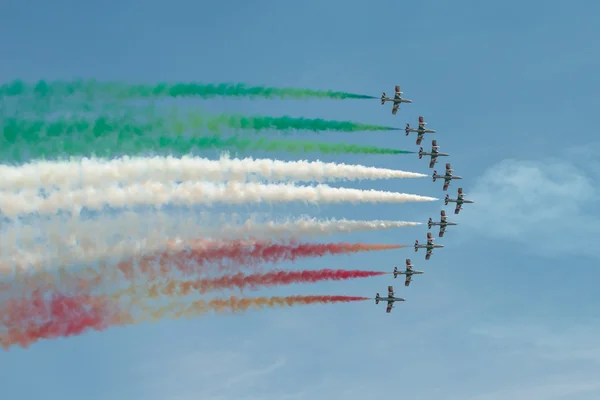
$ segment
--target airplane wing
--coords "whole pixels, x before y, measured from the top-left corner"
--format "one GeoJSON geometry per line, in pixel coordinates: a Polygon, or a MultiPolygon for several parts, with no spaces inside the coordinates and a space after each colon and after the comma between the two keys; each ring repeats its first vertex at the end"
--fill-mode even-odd
{"type": "Polygon", "coordinates": [[[440,226],[439,237],[443,237],[445,232],[445,226],[442,226],[441,228],[440,226]]]}
{"type": "Polygon", "coordinates": [[[459,213],[461,209],[461,205],[457,203],[455,210],[455,214],[459,214],[459,213]]]}
{"type": "Polygon", "coordinates": [[[426,260],[429,260],[431,256],[432,252],[432,251],[433,250],[429,249],[428,250],[425,257],[426,260]]]}
{"type": "Polygon", "coordinates": [[[431,232],[428,232],[427,235],[427,240],[428,244],[431,244],[433,242],[433,238],[431,232]]]}
{"type": "Polygon", "coordinates": [[[419,145],[420,145],[423,137],[423,134],[421,133],[419,133],[417,137],[416,144],[419,145]]]}
{"type": "Polygon", "coordinates": [[[431,159],[429,164],[429,168],[433,168],[436,162],[437,156],[431,156],[431,159]]]}
{"type": "Polygon", "coordinates": [[[418,119],[419,123],[419,127],[424,128],[424,127],[425,121],[424,123],[424,118],[423,116],[419,116],[418,119]]]}
{"type": "Polygon", "coordinates": [[[392,110],[392,114],[395,115],[396,115],[399,108],[400,103],[395,103],[393,106],[392,110]]]}
{"type": "Polygon", "coordinates": [[[407,288],[410,284],[412,277],[412,275],[407,275],[405,281],[405,285],[407,288]]]}
{"type": "Polygon", "coordinates": [[[446,214],[445,210],[441,210],[440,215],[441,213],[441,217],[445,217],[446,215],[446,214]]]}
{"type": "Polygon", "coordinates": [[[393,306],[392,302],[388,301],[387,307],[386,309],[386,313],[390,313],[393,307],[393,306]]]}
{"type": "Polygon", "coordinates": [[[459,198],[463,196],[463,192],[462,188],[458,188],[458,196],[459,198]]]}
{"type": "Polygon", "coordinates": [[[443,190],[446,191],[448,189],[450,182],[449,180],[445,180],[443,187],[443,190]]]}
{"type": "Polygon", "coordinates": [[[394,297],[394,293],[393,286],[388,286],[388,293],[389,297],[394,297]]]}

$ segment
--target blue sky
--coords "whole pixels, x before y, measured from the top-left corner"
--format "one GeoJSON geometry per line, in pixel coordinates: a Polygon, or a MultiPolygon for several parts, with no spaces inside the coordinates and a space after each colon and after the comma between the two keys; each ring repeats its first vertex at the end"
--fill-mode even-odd
{"type": "MultiPolygon", "coordinates": [[[[600,353],[596,342],[600,328],[597,310],[600,248],[596,245],[600,215],[597,210],[599,163],[594,129],[598,124],[599,4],[592,2],[476,1],[266,1],[195,2],[123,1],[89,2],[36,0],[28,2],[9,1],[0,5],[0,81],[93,77],[104,80],[236,82],[343,90],[378,95],[398,84],[414,104],[404,105],[396,117],[377,101],[276,101],[216,100],[199,104],[205,110],[347,119],[402,127],[424,115],[455,170],[468,197],[477,202],[451,218],[461,225],[450,228],[429,263],[410,249],[304,261],[293,268],[370,268],[389,271],[410,256],[417,268],[427,271],[407,287],[387,276],[364,280],[282,288],[270,292],[285,294],[323,293],[372,296],[392,282],[405,301],[387,316],[384,306],[371,303],[302,307],[143,325],[37,343],[27,350],[13,349],[0,355],[3,395],[11,399],[220,399],[357,399],[399,396],[403,398],[488,400],[597,399],[600,392],[600,353]]],[[[425,220],[438,216],[443,202],[416,205],[302,206],[275,207],[274,212],[339,218],[425,220]]],[[[430,173],[426,161],[413,156],[325,156],[310,154],[305,157],[430,173]]],[[[415,150],[414,140],[394,131],[368,134],[297,134],[305,138],[387,146],[415,150]]],[[[410,244],[425,237],[426,226],[401,230],[345,235],[331,240],[410,244]]],[[[427,180],[366,182],[345,185],[444,197],[440,184],[427,180]]],[[[255,154],[291,160],[292,154],[255,154]]]]}

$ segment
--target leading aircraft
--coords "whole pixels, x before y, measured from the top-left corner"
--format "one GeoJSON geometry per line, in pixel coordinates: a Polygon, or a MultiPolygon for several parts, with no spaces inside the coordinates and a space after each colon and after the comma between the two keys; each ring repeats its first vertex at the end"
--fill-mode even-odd
{"type": "Polygon", "coordinates": [[[446,191],[450,185],[450,181],[456,179],[463,179],[462,177],[453,175],[453,170],[450,163],[446,163],[446,170],[445,175],[439,175],[438,176],[437,171],[434,170],[432,177],[434,182],[438,179],[444,179],[444,181],[443,190],[446,191]]]}
{"type": "Polygon", "coordinates": [[[380,297],[379,293],[376,293],[375,301],[377,305],[380,301],[387,301],[387,305],[386,312],[390,313],[393,307],[393,303],[397,301],[405,301],[405,299],[401,298],[394,297],[394,291],[392,286],[388,286],[388,296],[386,297],[380,297]]]}
{"type": "Polygon", "coordinates": [[[438,147],[437,142],[434,138],[434,140],[432,140],[432,148],[431,152],[424,152],[422,147],[420,147],[419,155],[419,159],[420,159],[424,156],[431,156],[430,165],[429,163],[429,168],[433,168],[435,164],[437,161],[437,157],[442,156],[449,156],[449,154],[439,152],[439,145],[438,147]]]}
{"type": "Polygon", "coordinates": [[[412,103],[412,100],[410,100],[400,97],[404,93],[400,90],[400,86],[395,86],[395,94],[394,98],[390,98],[386,97],[386,93],[384,92],[382,93],[381,100],[381,105],[385,104],[386,101],[390,101],[393,102],[392,115],[396,115],[397,112],[401,103],[412,103]]]}
{"type": "Polygon", "coordinates": [[[433,248],[443,248],[444,246],[445,245],[435,244],[433,242],[434,240],[430,231],[427,234],[427,244],[423,245],[419,245],[418,240],[415,241],[415,242],[414,248],[416,253],[420,248],[427,249],[427,252],[425,258],[427,260],[429,260],[431,256],[433,248]]]}
{"type": "Polygon", "coordinates": [[[458,194],[457,199],[451,199],[447,193],[445,199],[445,205],[448,205],[448,203],[452,202],[456,203],[455,214],[459,214],[463,204],[467,204],[474,203],[474,201],[470,200],[465,200],[462,188],[458,188],[458,194]]]}
{"type": "Polygon", "coordinates": [[[445,210],[441,210],[441,218],[440,222],[433,222],[431,217],[430,219],[429,217],[428,225],[428,229],[431,229],[432,226],[440,226],[439,237],[443,237],[445,230],[447,226],[454,226],[458,224],[454,222],[448,222],[445,210]]]}
{"type": "Polygon", "coordinates": [[[398,275],[406,275],[405,284],[405,286],[409,287],[412,277],[412,275],[417,274],[422,274],[425,272],[423,271],[413,270],[413,266],[410,259],[406,259],[406,270],[404,271],[400,271],[399,272],[398,267],[394,267],[394,278],[397,278],[398,275]]]}
{"type": "Polygon", "coordinates": [[[405,128],[406,136],[408,136],[410,132],[414,132],[418,133],[416,144],[420,145],[424,134],[427,133],[436,133],[436,131],[431,129],[426,129],[425,126],[428,123],[424,121],[424,117],[419,115],[418,119],[419,123],[418,124],[418,128],[410,128],[410,124],[407,123],[405,128]]]}

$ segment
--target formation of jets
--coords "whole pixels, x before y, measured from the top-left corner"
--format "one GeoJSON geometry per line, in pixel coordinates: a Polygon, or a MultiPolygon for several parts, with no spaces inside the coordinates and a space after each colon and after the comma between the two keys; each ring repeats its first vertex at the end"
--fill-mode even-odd
{"type": "MultiPolygon", "coordinates": [[[[456,222],[447,221],[446,211],[441,209],[440,216],[440,221],[436,222],[429,218],[426,244],[419,244],[419,240],[415,240],[414,249],[416,253],[420,249],[426,249],[425,260],[430,260],[433,250],[439,248],[444,248],[443,244],[435,244],[431,229],[439,226],[439,230],[438,237],[443,237],[447,227],[452,226],[457,226],[456,222]]],[[[436,130],[425,128],[426,123],[423,115],[418,117],[418,128],[412,128],[408,122],[405,128],[406,137],[411,133],[417,133],[416,143],[419,147],[425,134],[435,134],[436,130]]],[[[419,160],[423,157],[430,157],[429,168],[434,168],[437,161],[438,157],[446,157],[450,154],[440,152],[437,140],[433,139],[431,151],[426,153],[421,146],[418,154],[419,160]]],[[[432,176],[433,183],[438,179],[443,180],[443,192],[447,190],[453,180],[459,180],[464,179],[460,176],[454,175],[450,163],[446,163],[446,170],[444,175],[439,175],[435,169],[432,176]]],[[[384,91],[381,97],[381,104],[384,105],[386,101],[393,102],[392,114],[396,115],[399,109],[400,103],[412,103],[412,101],[402,97],[403,92],[400,90],[400,86],[395,86],[395,94],[394,98],[388,98],[384,91]]],[[[406,267],[404,271],[399,270],[398,267],[394,267],[393,275],[395,279],[400,275],[405,275],[405,286],[409,287],[413,275],[423,274],[424,271],[413,270],[413,265],[410,259],[406,259],[406,267]]],[[[471,200],[465,199],[462,187],[458,187],[457,198],[451,198],[449,194],[445,195],[444,203],[446,207],[450,203],[456,203],[454,213],[458,215],[464,204],[475,203],[471,200]]],[[[382,297],[377,293],[375,299],[377,305],[380,301],[387,302],[386,312],[390,313],[395,302],[406,300],[395,296],[393,286],[388,286],[388,297],[382,297]]]]}

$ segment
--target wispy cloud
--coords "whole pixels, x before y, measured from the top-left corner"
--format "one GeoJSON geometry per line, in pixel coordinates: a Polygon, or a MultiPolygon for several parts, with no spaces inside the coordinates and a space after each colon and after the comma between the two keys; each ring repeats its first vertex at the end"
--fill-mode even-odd
{"type": "Polygon", "coordinates": [[[144,363],[136,366],[137,375],[147,382],[143,385],[143,398],[176,400],[209,399],[213,400],[228,399],[261,399],[270,398],[270,392],[277,392],[281,389],[280,385],[272,385],[277,379],[272,379],[286,364],[285,357],[258,349],[252,341],[243,341],[223,347],[223,344],[201,346],[191,353],[183,353],[161,358],[161,363],[155,363],[146,359],[144,363]]]}
{"type": "Polygon", "coordinates": [[[582,168],[580,162],[550,159],[545,161],[531,161],[505,160],[489,168],[477,181],[473,189],[468,191],[467,197],[476,201],[460,214],[461,223],[469,227],[467,231],[482,236],[525,244],[528,251],[551,256],[576,251],[591,256],[600,256],[600,248],[597,244],[597,238],[600,233],[600,220],[594,213],[594,207],[600,193],[594,181],[596,168],[582,168]]]}
{"type": "Polygon", "coordinates": [[[516,400],[578,399],[599,397],[600,393],[600,381],[596,378],[600,373],[600,348],[597,343],[598,332],[600,328],[600,324],[586,325],[556,324],[551,325],[539,323],[513,323],[509,324],[480,326],[473,329],[471,333],[482,338],[488,339],[488,344],[494,349],[493,356],[499,375],[504,370],[517,370],[518,374],[511,379],[509,385],[502,385],[500,389],[487,390],[482,394],[468,398],[472,400],[497,400],[510,398],[516,400]]]}
{"type": "Polygon", "coordinates": [[[517,324],[493,326],[484,326],[473,329],[471,333],[486,337],[497,343],[502,343],[516,349],[519,345],[527,347],[530,356],[557,362],[566,361],[592,361],[600,366],[600,347],[597,340],[600,329],[600,322],[593,325],[569,325],[565,328],[558,325],[553,327],[535,324],[517,324]]]}
{"type": "Polygon", "coordinates": [[[577,395],[590,394],[595,393],[596,398],[600,393],[600,381],[596,378],[592,378],[581,380],[573,380],[561,376],[557,376],[539,383],[533,383],[525,384],[520,386],[504,388],[500,390],[467,398],[470,400],[503,400],[507,399],[516,400],[555,400],[562,399],[566,400],[583,399],[580,397],[573,397],[577,395]]]}

